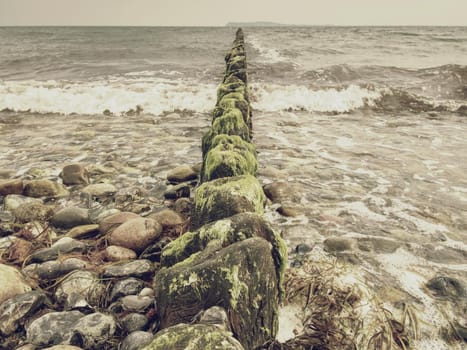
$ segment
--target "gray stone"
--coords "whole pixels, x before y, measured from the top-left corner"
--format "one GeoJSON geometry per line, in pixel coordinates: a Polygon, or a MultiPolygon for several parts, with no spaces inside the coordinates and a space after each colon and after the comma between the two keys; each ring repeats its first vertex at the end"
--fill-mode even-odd
{"type": "Polygon", "coordinates": [[[148,320],[146,316],[138,313],[130,313],[121,319],[120,324],[120,325],[122,329],[125,333],[131,333],[135,331],[141,331],[146,329],[148,325],[148,320]]]}
{"type": "Polygon", "coordinates": [[[43,263],[39,264],[34,263],[27,266],[23,268],[23,272],[30,277],[35,279],[42,280],[46,280],[55,279],[61,276],[69,273],[75,270],[86,269],[88,266],[86,262],[80,259],[76,258],[71,258],[64,260],[57,260],[47,261],[43,263]]]}
{"type": "Polygon", "coordinates": [[[155,220],[148,218],[136,218],[127,221],[119,226],[114,231],[110,233],[110,237],[108,239],[110,244],[127,248],[135,251],[139,253],[143,251],[146,247],[156,240],[160,235],[162,231],[161,225],[155,220]]]}
{"type": "Polygon", "coordinates": [[[36,197],[34,198],[44,197],[57,198],[69,196],[69,192],[64,188],[64,186],[54,181],[48,180],[32,180],[25,183],[23,194],[30,197],[36,197]]]}
{"type": "Polygon", "coordinates": [[[89,217],[89,214],[87,209],[80,208],[76,207],[69,207],[60,210],[53,216],[51,222],[53,226],[61,228],[68,229],[78,226],[83,225],[88,225],[92,223],[89,217]]]}
{"type": "Polygon", "coordinates": [[[182,166],[177,167],[167,173],[167,179],[168,181],[173,183],[177,183],[194,180],[197,179],[198,174],[192,169],[192,167],[186,165],[182,165],[182,166]]]}
{"type": "Polygon", "coordinates": [[[121,280],[115,283],[115,284],[110,295],[110,300],[113,301],[127,295],[135,295],[139,293],[144,287],[144,282],[138,279],[134,278],[126,278],[128,279],[121,280]]]}
{"type": "Polygon", "coordinates": [[[58,303],[63,304],[64,310],[70,310],[76,308],[88,308],[94,306],[98,306],[101,301],[105,291],[105,286],[100,281],[97,275],[90,271],[75,271],[67,276],[58,286],[55,293],[55,297],[58,303]]]}
{"type": "Polygon", "coordinates": [[[79,346],[85,349],[101,349],[106,342],[108,342],[115,332],[117,327],[116,322],[113,316],[100,313],[93,313],[80,318],[75,324],[72,329],[72,335],[70,340],[70,344],[79,346]]]}
{"type": "Polygon", "coordinates": [[[41,307],[46,298],[43,293],[36,291],[32,291],[27,293],[21,294],[7,300],[0,305],[0,333],[7,336],[15,332],[18,327],[26,317],[31,315],[40,307],[41,307]]]}
{"type": "Polygon", "coordinates": [[[0,264],[0,304],[13,297],[20,294],[26,293],[31,291],[31,287],[26,281],[23,275],[17,268],[3,264],[0,264]]]}
{"type": "Polygon", "coordinates": [[[135,312],[143,312],[152,305],[153,305],[155,299],[153,297],[136,295],[129,295],[121,298],[120,301],[124,310],[126,311],[135,312]]]}
{"type": "Polygon", "coordinates": [[[59,175],[62,180],[63,184],[70,185],[89,184],[89,173],[83,165],[79,164],[71,164],[64,167],[62,171],[59,175]]]}
{"type": "Polygon", "coordinates": [[[4,206],[5,210],[13,212],[14,211],[20,206],[23,204],[30,203],[36,203],[43,204],[42,200],[38,198],[33,198],[21,195],[15,195],[11,194],[13,195],[9,195],[4,198],[4,206]]]}
{"type": "Polygon", "coordinates": [[[123,341],[120,346],[120,350],[137,350],[142,349],[142,348],[150,343],[154,336],[153,334],[149,332],[140,331],[137,331],[130,333],[123,341]]]}
{"type": "Polygon", "coordinates": [[[150,277],[154,272],[155,268],[151,261],[142,259],[137,260],[125,263],[119,263],[108,266],[104,269],[103,276],[107,278],[134,277],[143,277],[141,278],[150,277]]]}
{"type": "Polygon", "coordinates": [[[116,187],[111,184],[104,183],[101,183],[97,184],[93,184],[89,185],[82,189],[82,193],[88,194],[95,197],[103,197],[110,196],[116,193],[117,191],[116,187]]]}
{"type": "Polygon", "coordinates": [[[56,345],[62,343],[69,343],[74,326],[80,318],[81,318],[85,315],[78,311],[66,311],[64,312],[51,312],[40,317],[35,320],[26,327],[26,334],[28,342],[34,345],[42,347],[56,345]]]}
{"type": "Polygon", "coordinates": [[[41,249],[32,254],[29,261],[30,263],[37,262],[43,262],[56,259],[60,255],[71,253],[83,253],[86,249],[86,244],[68,237],[63,237],[52,245],[51,247],[41,249]]]}
{"type": "Polygon", "coordinates": [[[224,308],[218,306],[214,306],[204,311],[201,316],[199,322],[205,324],[216,325],[221,328],[230,331],[230,325],[228,317],[226,312],[224,308]]]}

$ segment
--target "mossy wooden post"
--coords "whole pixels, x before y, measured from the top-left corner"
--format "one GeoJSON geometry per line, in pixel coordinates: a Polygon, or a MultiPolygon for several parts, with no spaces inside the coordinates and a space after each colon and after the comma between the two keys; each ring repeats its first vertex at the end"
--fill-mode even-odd
{"type": "Polygon", "coordinates": [[[202,156],[201,183],[195,191],[190,231],[173,241],[164,248],[161,257],[161,269],[154,278],[157,308],[162,331],[158,332],[152,342],[143,350],[174,349],[189,349],[196,350],[215,349],[252,350],[275,338],[278,328],[278,305],[283,292],[284,273],[287,260],[287,248],[279,234],[273,230],[262,216],[266,200],[263,189],[256,176],[258,166],[256,148],[251,142],[252,130],[250,99],[247,81],[247,65],[243,31],[238,29],[232,49],[225,57],[226,65],[225,76],[217,91],[217,102],[212,114],[212,126],[202,139],[202,156]],[[211,307],[220,307],[224,309],[228,329],[221,330],[214,326],[191,324],[200,313],[211,307]],[[229,330],[239,342],[232,338],[229,330]]]}

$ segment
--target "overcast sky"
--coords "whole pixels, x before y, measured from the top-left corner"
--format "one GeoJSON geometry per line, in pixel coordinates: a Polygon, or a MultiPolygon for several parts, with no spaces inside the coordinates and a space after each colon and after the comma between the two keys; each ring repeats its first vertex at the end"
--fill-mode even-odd
{"type": "Polygon", "coordinates": [[[280,0],[148,0],[0,0],[0,25],[134,25],[157,26],[221,26],[228,22],[270,21],[291,24],[326,25],[467,25],[467,0],[280,0]]]}

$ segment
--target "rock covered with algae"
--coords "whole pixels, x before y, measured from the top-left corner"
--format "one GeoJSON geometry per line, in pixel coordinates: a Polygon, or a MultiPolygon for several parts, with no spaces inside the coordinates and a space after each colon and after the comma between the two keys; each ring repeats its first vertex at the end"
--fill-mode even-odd
{"type": "Polygon", "coordinates": [[[234,335],[246,349],[252,349],[275,337],[278,326],[278,307],[279,291],[271,244],[262,238],[257,237],[244,240],[223,248],[218,240],[212,240],[206,249],[173,266],[161,269],[157,274],[154,280],[157,304],[162,329],[181,323],[191,321],[199,312],[212,306],[220,306],[226,309],[229,321],[234,335]]]}
{"type": "Polygon", "coordinates": [[[251,175],[256,176],[258,167],[256,155],[256,149],[254,145],[241,139],[239,136],[231,136],[222,134],[215,137],[212,141],[211,147],[204,160],[201,176],[201,181],[204,182],[224,177],[229,177],[243,175],[251,175]]]}
{"type": "Polygon", "coordinates": [[[222,178],[207,182],[198,187],[195,193],[194,200],[194,206],[192,216],[192,227],[197,228],[207,223],[226,218],[233,215],[244,212],[255,212],[260,214],[264,212],[265,196],[259,181],[251,175],[243,175],[241,176],[222,178]]]}

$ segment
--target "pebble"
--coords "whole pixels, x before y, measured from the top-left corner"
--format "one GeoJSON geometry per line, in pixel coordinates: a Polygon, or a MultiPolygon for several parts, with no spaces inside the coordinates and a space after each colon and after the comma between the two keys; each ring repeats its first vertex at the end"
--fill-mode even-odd
{"type": "Polygon", "coordinates": [[[152,262],[144,259],[139,259],[141,260],[137,260],[125,263],[118,263],[113,265],[107,266],[104,270],[103,276],[107,278],[135,277],[142,277],[140,278],[148,277],[153,274],[155,268],[152,262]]]}
{"type": "Polygon", "coordinates": [[[128,279],[121,280],[116,282],[111,292],[110,297],[110,301],[114,301],[124,296],[131,295],[135,295],[139,293],[144,287],[144,281],[134,278],[126,278],[128,279]]]}
{"type": "Polygon", "coordinates": [[[52,206],[41,204],[43,203],[25,203],[18,206],[13,212],[18,222],[23,223],[34,221],[38,221],[43,222],[48,221],[52,217],[54,212],[52,206]]]}
{"type": "Polygon", "coordinates": [[[21,321],[23,321],[41,307],[46,298],[42,292],[33,291],[17,295],[0,304],[0,333],[7,336],[15,332],[19,326],[21,321]]]}
{"type": "Polygon", "coordinates": [[[104,252],[104,256],[106,260],[116,262],[114,261],[118,261],[131,260],[136,259],[137,255],[136,254],[133,250],[118,246],[112,245],[105,248],[104,252]]]}
{"type": "Polygon", "coordinates": [[[197,173],[197,172],[193,170],[193,168],[187,165],[181,165],[183,166],[179,166],[168,172],[167,176],[167,180],[172,183],[177,183],[189,181],[197,179],[198,174],[197,173]]]}
{"type": "Polygon", "coordinates": [[[55,279],[61,276],[69,273],[75,270],[87,269],[88,265],[85,261],[78,258],[69,258],[65,260],[57,260],[47,261],[43,263],[39,264],[31,264],[26,266],[22,271],[30,277],[43,281],[48,280],[55,279]]]}
{"type": "Polygon", "coordinates": [[[73,239],[69,237],[63,237],[56,242],[50,247],[41,249],[33,253],[30,257],[29,261],[30,263],[37,262],[43,262],[51,260],[55,260],[59,255],[70,253],[83,253],[87,248],[86,244],[77,240],[73,239]]]}
{"type": "Polygon", "coordinates": [[[29,197],[36,197],[34,198],[44,197],[57,198],[69,196],[69,192],[60,184],[54,181],[48,180],[33,180],[25,183],[23,194],[29,197]]]}
{"type": "Polygon", "coordinates": [[[175,211],[170,209],[163,209],[163,210],[153,213],[149,214],[147,217],[153,219],[161,224],[163,229],[168,229],[181,225],[184,221],[180,215],[175,211]]]}
{"type": "Polygon", "coordinates": [[[190,197],[190,194],[191,190],[189,184],[183,183],[180,184],[175,186],[172,186],[165,191],[163,196],[167,199],[176,199],[184,197],[190,197]]]}
{"type": "Polygon", "coordinates": [[[149,306],[153,305],[155,299],[153,297],[134,295],[127,295],[129,296],[122,297],[120,300],[122,306],[125,311],[138,312],[144,312],[149,306]]]}
{"type": "Polygon", "coordinates": [[[70,341],[71,345],[78,345],[85,349],[101,349],[104,344],[114,335],[117,328],[117,325],[114,317],[110,315],[97,312],[92,314],[87,315],[81,318],[74,324],[70,341]]]}
{"type": "Polygon", "coordinates": [[[12,195],[7,195],[4,199],[4,210],[14,212],[17,208],[23,204],[30,203],[36,203],[43,204],[42,200],[38,198],[33,198],[21,195],[17,195],[11,194],[12,195]]]}
{"type": "Polygon", "coordinates": [[[353,250],[356,246],[356,242],[354,239],[343,237],[331,237],[327,239],[324,242],[325,249],[329,252],[339,252],[349,250],[353,250]]]}
{"type": "Polygon", "coordinates": [[[161,225],[155,220],[148,218],[134,218],[136,219],[131,219],[122,224],[113,231],[108,239],[108,240],[111,245],[115,245],[127,248],[141,253],[145,248],[159,237],[162,231],[161,225]]]}
{"type": "Polygon", "coordinates": [[[137,350],[141,349],[147,345],[151,342],[154,336],[153,334],[149,332],[140,331],[136,331],[131,333],[122,341],[120,348],[120,350],[137,350]]]}
{"type": "Polygon", "coordinates": [[[29,292],[31,291],[31,287],[26,281],[23,275],[17,268],[3,264],[0,264],[0,304],[9,299],[17,295],[29,292]]]}
{"type": "Polygon", "coordinates": [[[467,298],[467,290],[465,285],[460,280],[447,276],[439,276],[434,278],[433,278],[426,283],[426,286],[431,290],[435,292],[437,296],[446,297],[458,300],[462,298],[467,298]]]}
{"type": "Polygon", "coordinates": [[[110,196],[117,192],[117,190],[115,186],[111,184],[105,183],[101,183],[97,184],[93,184],[89,185],[82,189],[82,193],[88,194],[95,197],[103,197],[110,196]]]}
{"type": "Polygon", "coordinates": [[[72,185],[89,184],[89,174],[87,170],[83,165],[79,164],[71,164],[64,167],[62,171],[59,175],[64,185],[72,185]]]}
{"type": "Polygon", "coordinates": [[[107,234],[111,232],[121,225],[122,224],[129,220],[137,218],[141,218],[140,216],[134,213],[130,212],[119,212],[112,215],[110,215],[102,219],[99,223],[99,229],[102,234],[107,234]]]}
{"type": "Polygon", "coordinates": [[[68,275],[58,286],[55,293],[55,297],[57,302],[62,304],[65,310],[70,310],[76,308],[87,308],[95,306],[98,306],[105,291],[105,286],[100,281],[100,280],[96,274],[90,271],[78,270],[68,275]]]}
{"type": "Polygon", "coordinates": [[[26,327],[26,336],[29,343],[41,347],[55,345],[62,343],[67,343],[71,337],[73,328],[77,321],[85,315],[78,311],[65,311],[63,312],[51,312],[41,316],[35,320],[26,327]]]}
{"type": "Polygon", "coordinates": [[[60,210],[53,216],[51,222],[53,226],[65,229],[69,229],[77,226],[84,225],[88,225],[92,223],[89,217],[89,214],[87,209],[75,207],[69,207],[60,210]]]}
{"type": "Polygon", "coordinates": [[[81,238],[89,238],[93,236],[95,236],[100,233],[99,229],[99,225],[95,224],[90,224],[88,225],[82,225],[74,227],[65,235],[69,237],[76,239],[81,238]]]}
{"type": "Polygon", "coordinates": [[[147,328],[148,324],[148,320],[146,316],[138,313],[130,313],[122,318],[120,322],[120,325],[122,329],[125,333],[131,333],[131,332],[144,330],[147,328]]]}
{"type": "Polygon", "coordinates": [[[0,196],[15,195],[21,195],[23,192],[23,180],[19,179],[13,179],[9,180],[0,180],[0,196]]]}

